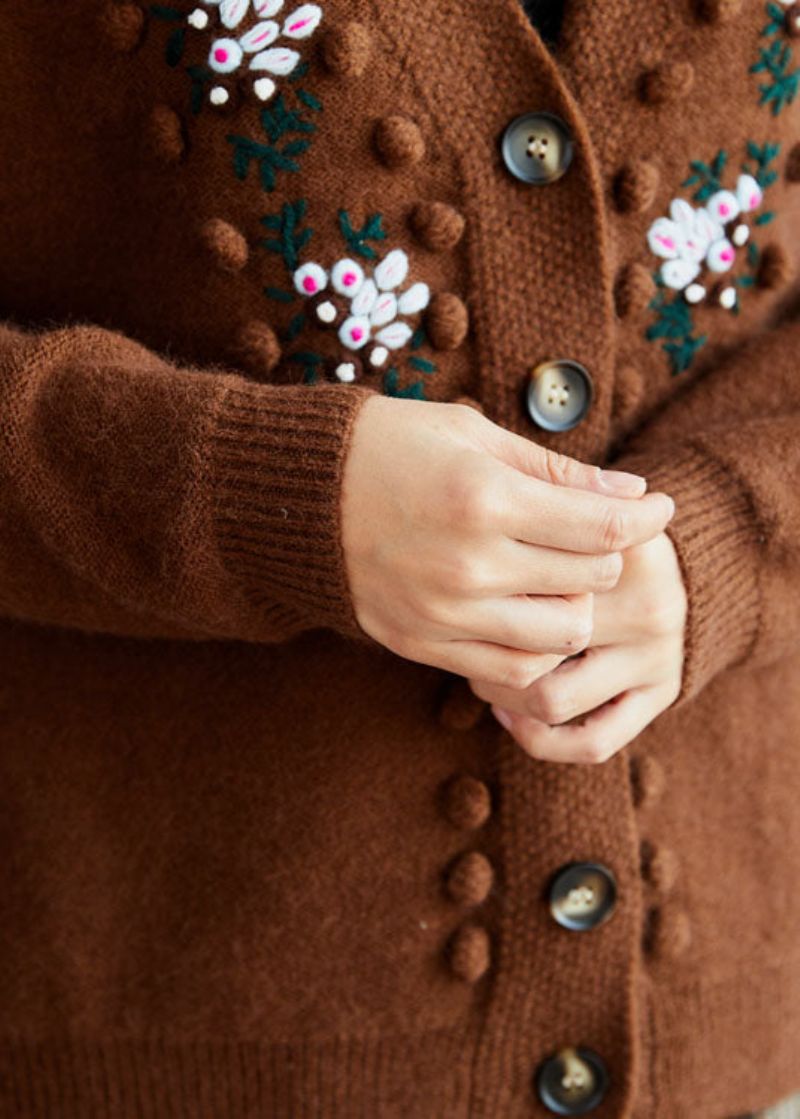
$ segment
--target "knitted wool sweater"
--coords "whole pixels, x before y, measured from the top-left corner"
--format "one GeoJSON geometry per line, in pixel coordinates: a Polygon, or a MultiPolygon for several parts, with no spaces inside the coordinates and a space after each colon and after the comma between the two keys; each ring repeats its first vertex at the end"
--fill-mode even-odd
{"type": "Polygon", "coordinates": [[[568,1072],[582,1050],[602,1061],[605,1088],[589,1107],[599,1119],[729,1119],[800,1090],[800,675],[800,286],[799,11],[780,0],[569,0],[555,56],[513,0],[426,0],[223,3],[31,0],[2,6],[0,85],[0,314],[0,803],[0,1118],[5,1119],[290,1119],[520,1119],[551,1114],[540,1080],[558,1054],[568,1072]],[[669,527],[689,592],[685,665],[678,699],[617,756],[598,765],[544,763],[526,755],[460,677],[393,655],[357,624],[340,539],[341,478],[356,415],[374,394],[471,405],[512,432],[585,461],[637,471],[677,501],[669,527]],[[592,378],[592,405],[569,430],[546,430],[526,405],[532,369],[560,357],[580,363],[592,378]],[[552,876],[572,863],[604,865],[617,883],[614,909],[596,928],[568,928],[552,915],[552,876]],[[548,112],[572,141],[572,161],[548,181],[523,181],[501,142],[516,117],[548,112]]]}

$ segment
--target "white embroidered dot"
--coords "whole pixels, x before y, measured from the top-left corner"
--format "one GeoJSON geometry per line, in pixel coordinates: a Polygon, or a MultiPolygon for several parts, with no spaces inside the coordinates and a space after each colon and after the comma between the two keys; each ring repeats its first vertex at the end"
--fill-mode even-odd
{"type": "Polygon", "coordinates": [[[323,323],[330,324],[335,321],[337,313],[335,305],[328,300],[317,307],[317,316],[323,323]]]}
{"type": "Polygon", "coordinates": [[[253,8],[257,16],[261,18],[270,17],[278,13],[283,6],[284,0],[253,0],[253,8]]]}
{"type": "Polygon", "coordinates": [[[259,100],[266,102],[272,97],[276,90],[276,83],[270,78],[265,77],[255,80],[253,88],[255,94],[259,100]]]}
{"type": "Polygon", "coordinates": [[[279,26],[276,22],[267,20],[258,23],[242,36],[239,40],[239,44],[246,53],[253,53],[265,49],[273,43],[279,34],[279,26]]]}
{"type": "Polygon", "coordinates": [[[403,250],[397,249],[388,254],[375,269],[374,277],[378,287],[383,291],[393,290],[403,283],[408,273],[409,265],[407,254],[403,250]]]}
{"type": "Polygon", "coordinates": [[[399,298],[398,302],[399,312],[404,315],[410,315],[425,309],[428,305],[430,298],[430,290],[427,284],[418,282],[402,294],[399,298]]]}
{"type": "Polygon", "coordinates": [[[706,210],[712,219],[724,225],[734,220],[739,216],[740,208],[738,199],[731,191],[721,190],[716,192],[711,196],[706,204],[706,210]]]}
{"type": "Polygon", "coordinates": [[[732,240],[735,246],[740,247],[744,246],[748,241],[750,237],[750,228],[745,224],[740,224],[734,229],[732,236],[732,240]]]}
{"type": "Polygon", "coordinates": [[[212,43],[208,59],[209,66],[218,73],[229,73],[235,70],[241,62],[243,57],[242,49],[234,39],[227,38],[216,40],[212,43]]]}
{"type": "Polygon", "coordinates": [[[388,356],[388,350],[383,346],[376,346],[372,351],[370,355],[370,363],[375,367],[379,367],[386,363],[388,356]]]}
{"type": "Polygon", "coordinates": [[[728,271],[732,266],[735,260],[735,249],[729,240],[724,238],[715,242],[710,247],[706,259],[707,266],[713,271],[719,273],[728,271]]]}
{"type": "Polygon", "coordinates": [[[737,198],[743,212],[750,212],[758,208],[763,203],[763,190],[755,178],[748,174],[741,174],[737,182],[737,198]]]}
{"type": "Polygon", "coordinates": [[[213,86],[209,93],[209,100],[214,106],[221,106],[228,103],[230,95],[228,90],[221,86],[213,86]]]}
{"type": "Polygon", "coordinates": [[[293,276],[295,288],[301,294],[308,297],[312,297],[326,288],[328,281],[328,275],[321,266],[313,262],[309,262],[296,270],[293,276]]]}
{"type": "Polygon", "coordinates": [[[719,295],[719,302],[722,307],[729,310],[733,308],[737,301],[737,295],[735,287],[730,286],[725,288],[719,295]]]}
{"type": "Polygon", "coordinates": [[[351,303],[351,313],[356,316],[365,315],[369,315],[378,297],[378,291],[377,287],[372,279],[366,279],[359,288],[351,303]]]}
{"type": "Polygon", "coordinates": [[[340,341],[349,348],[355,350],[363,348],[369,340],[370,334],[370,324],[368,318],[361,316],[350,316],[341,326],[339,332],[340,341]]]}
{"type": "Polygon", "coordinates": [[[277,47],[271,48],[254,55],[250,61],[250,69],[257,70],[264,70],[280,76],[285,76],[291,73],[298,64],[300,57],[299,53],[290,49],[277,47]]]}
{"type": "Polygon", "coordinates": [[[373,326],[382,326],[391,322],[397,317],[397,300],[393,293],[382,293],[375,304],[370,315],[370,320],[373,326]]]}
{"type": "Polygon", "coordinates": [[[335,369],[335,373],[338,379],[343,382],[351,382],[355,380],[356,374],[356,370],[355,365],[351,362],[339,364],[335,369]]]}
{"type": "Polygon", "coordinates": [[[187,18],[188,24],[196,29],[201,30],[205,29],[209,23],[209,14],[201,9],[194,9],[187,18]]]}
{"type": "Polygon", "coordinates": [[[229,29],[233,29],[237,27],[244,17],[247,11],[249,4],[249,0],[221,0],[220,9],[220,18],[223,25],[229,29]]]}
{"type": "Polygon", "coordinates": [[[700,274],[700,264],[689,260],[676,259],[667,261],[661,266],[661,275],[666,285],[675,290],[682,290],[700,274]]]}
{"type": "Polygon", "coordinates": [[[400,349],[409,341],[412,336],[412,330],[407,324],[400,321],[396,321],[385,327],[376,335],[376,340],[383,345],[392,350],[400,349]]]}
{"type": "Polygon", "coordinates": [[[692,304],[696,304],[702,301],[705,297],[707,293],[705,287],[699,283],[691,283],[684,291],[684,297],[686,301],[692,304]]]}
{"type": "Polygon", "coordinates": [[[283,28],[283,34],[290,38],[298,39],[310,36],[316,29],[322,19],[322,10],[317,4],[304,4],[286,19],[283,28]]]}
{"type": "Polygon", "coordinates": [[[358,292],[365,278],[363,269],[357,262],[349,258],[346,258],[337,262],[334,266],[331,273],[331,281],[335,290],[341,294],[352,297],[358,292]]]}

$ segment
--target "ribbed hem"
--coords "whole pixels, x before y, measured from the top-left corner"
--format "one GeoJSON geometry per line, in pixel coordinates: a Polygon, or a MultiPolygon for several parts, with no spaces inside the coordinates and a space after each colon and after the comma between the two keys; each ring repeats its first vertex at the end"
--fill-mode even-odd
{"type": "Polygon", "coordinates": [[[675,547],[687,591],[688,607],[681,689],[670,709],[678,708],[690,700],[722,670],[743,663],[756,643],[760,620],[760,598],[758,552],[759,527],[752,500],[729,470],[706,452],[688,443],[651,453],[631,453],[613,461],[613,468],[638,473],[647,479],[649,492],[664,491],[675,499],[676,511],[666,530],[675,547]]]}
{"type": "Polygon", "coordinates": [[[369,644],[374,642],[358,625],[349,588],[341,539],[340,516],[343,469],[357,412],[374,390],[360,386],[272,386],[244,383],[229,389],[222,401],[210,442],[215,532],[225,569],[236,578],[254,612],[252,639],[285,639],[305,629],[324,627],[369,644]]]}
{"type": "Polygon", "coordinates": [[[323,1119],[401,1119],[441,1117],[467,1119],[471,1058],[475,1042],[465,1027],[400,1037],[352,1038],[290,1044],[225,1040],[193,1042],[63,1038],[0,1041],[0,1119],[323,1119]]]}

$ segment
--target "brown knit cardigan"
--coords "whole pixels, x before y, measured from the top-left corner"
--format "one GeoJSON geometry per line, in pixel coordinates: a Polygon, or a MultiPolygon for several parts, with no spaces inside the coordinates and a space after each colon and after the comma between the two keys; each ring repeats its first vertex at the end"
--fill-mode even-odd
{"type": "Polygon", "coordinates": [[[536,1069],[564,1047],[587,1046],[604,1060],[610,1081],[596,1119],[727,1119],[800,1090],[800,285],[799,11],[778,0],[570,0],[556,58],[513,0],[323,0],[316,6],[258,0],[280,37],[243,1],[9,0],[0,4],[0,659],[0,1118],[12,1119],[524,1119],[549,1115],[536,1092],[536,1069]],[[358,627],[339,541],[340,480],[356,413],[372,392],[444,402],[466,401],[509,430],[585,461],[636,470],[678,503],[670,526],[690,598],[682,693],[635,741],[603,765],[532,761],[459,678],[389,653],[358,627]],[[533,187],[511,175],[500,152],[504,129],[518,114],[542,110],[559,116],[574,140],[574,159],[560,179],[533,187]],[[584,420],[561,434],[541,429],[526,411],[524,388],[535,365],[564,356],[587,367],[596,393],[584,420]],[[617,908],[601,926],[579,933],[556,923],[546,897],[553,872],[574,861],[604,862],[617,877],[617,908]],[[401,297],[387,325],[347,337],[348,285],[377,278],[401,297]],[[686,230],[708,204],[726,232],[697,263],[686,230]]]}

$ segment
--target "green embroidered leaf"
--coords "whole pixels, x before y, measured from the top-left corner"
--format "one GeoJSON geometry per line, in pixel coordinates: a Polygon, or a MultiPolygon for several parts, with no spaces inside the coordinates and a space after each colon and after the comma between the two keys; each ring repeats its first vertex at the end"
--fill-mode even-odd
{"type": "Polygon", "coordinates": [[[293,302],[295,297],[293,293],[272,287],[265,287],[264,290],[265,295],[274,300],[283,303],[289,303],[293,302]]]}
{"type": "Polygon", "coordinates": [[[323,361],[323,357],[318,353],[310,351],[298,351],[289,355],[289,360],[298,363],[308,365],[320,365],[323,361]]]}
{"type": "Polygon", "coordinates": [[[156,18],[175,22],[184,20],[184,13],[174,8],[168,6],[157,4],[150,4],[150,13],[156,18]]]}
{"type": "Polygon", "coordinates": [[[266,249],[281,256],[290,275],[300,266],[300,253],[312,238],[313,232],[312,228],[300,229],[299,226],[303,219],[306,209],[306,201],[301,199],[294,202],[284,202],[279,215],[267,215],[261,219],[261,223],[279,234],[279,237],[265,239],[262,244],[266,249]]]}
{"type": "Polygon", "coordinates": [[[423,381],[419,381],[405,388],[400,388],[398,383],[399,379],[398,370],[394,367],[392,367],[385,373],[382,392],[386,395],[401,398],[412,398],[426,400],[423,381]]]}
{"type": "Polygon", "coordinates": [[[753,241],[748,245],[747,258],[748,264],[752,267],[757,266],[760,255],[758,247],[753,241]]]}
{"type": "Polygon", "coordinates": [[[177,29],[169,36],[166,46],[166,61],[170,67],[174,67],[179,64],[183,56],[185,45],[186,29],[183,27],[177,29]]]}
{"type": "Polygon", "coordinates": [[[769,224],[776,216],[774,212],[766,212],[755,217],[755,224],[759,226],[769,224]]]}
{"type": "Polygon", "coordinates": [[[314,111],[322,111],[322,103],[313,95],[305,90],[299,89],[297,91],[297,97],[301,102],[314,111]]]}
{"type": "Polygon", "coordinates": [[[410,366],[418,371],[429,374],[436,372],[437,366],[429,360],[415,356],[411,356],[408,360],[409,367],[410,366]]]}
{"type": "Polygon", "coordinates": [[[290,341],[294,341],[304,328],[306,320],[304,312],[300,312],[291,319],[286,329],[285,336],[286,340],[290,341]]]}
{"type": "Polygon", "coordinates": [[[386,234],[382,226],[382,215],[378,213],[373,214],[368,217],[361,229],[357,230],[353,228],[348,212],[340,209],[339,214],[340,228],[345,241],[352,252],[368,260],[374,260],[377,256],[375,249],[366,242],[385,240],[386,234]]]}

